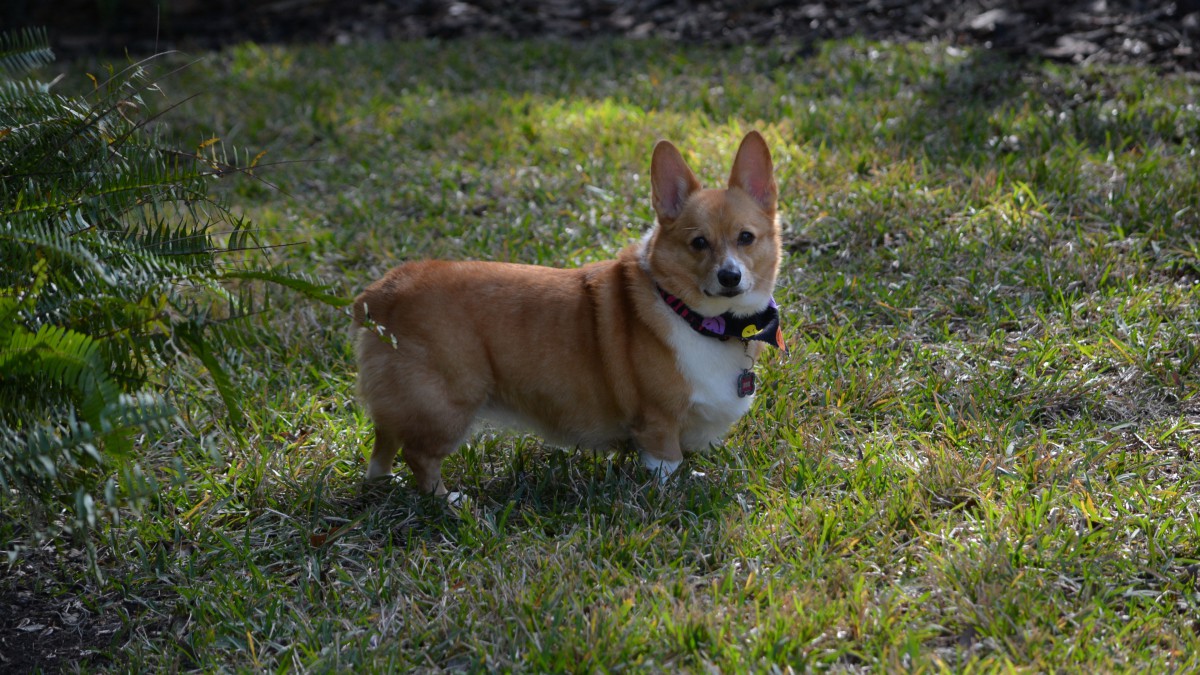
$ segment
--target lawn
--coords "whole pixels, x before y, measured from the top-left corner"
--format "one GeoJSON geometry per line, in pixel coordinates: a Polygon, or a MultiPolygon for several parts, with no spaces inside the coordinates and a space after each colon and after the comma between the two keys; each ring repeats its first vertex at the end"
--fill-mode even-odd
{"type": "MultiPolygon", "coordinates": [[[[2,582],[69,610],[88,636],[83,667],[146,670],[798,671],[811,670],[1189,670],[1200,666],[1200,484],[1200,106],[1200,80],[1135,68],[1064,67],[934,44],[825,43],[812,55],[783,46],[711,49],[651,42],[474,41],[286,47],[241,46],[208,56],[162,84],[170,101],[200,95],[164,117],[185,148],[215,136],[261,159],[255,178],[227,178],[220,188],[279,248],[272,255],[350,297],[399,261],[417,258],[489,259],[569,266],[610,257],[650,226],[649,157],[655,139],[673,139],[705,185],[721,185],[742,134],[759,128],[774,151],[787,250],[777,295],[791,352],[759,366],[760,396],[723,446],[689,460],[681,477],[661,487],[630,456],[600,457],[544,446],[536,436],[483,432],[446,463],[446,480],[472,498],[459,510],[403,487],[365,496],[359,491],[372,429],[355,400],[353,350],[347,312],[278,293],[236,354],[247,419],[234,429],[208,380],[179,371],[171,381],[181,420],[173,432],[144,440],[141,467],[159,482],[158,500],[98,539],[100,581],[72,556],[25,558],[2,582]]],[[[85,65],[60,62],[68,87],[86,87],[85,65]]]]}

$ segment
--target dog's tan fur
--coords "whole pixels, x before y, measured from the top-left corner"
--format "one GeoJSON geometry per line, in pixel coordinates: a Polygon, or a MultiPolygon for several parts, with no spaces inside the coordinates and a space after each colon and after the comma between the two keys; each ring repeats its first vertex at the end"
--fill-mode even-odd
{"type": "Polygon", "coordinates": [[[685,440],[697,446],[718,440],[748,406],[715,404],[700,390],[733,390],[734,381],[707,383],[704,364],[689,363],[686,352],[694,337],[721,362],[757,356],[760,343],[722,342],[685,333],[656,290],[656,284],[703,314],[754,313],[764,308],[774,286],[780,254],[775,187],[769,152],[761,136],[753,131],[741,143],[727,190],[704,190],[672,144],[662,140],[654,150],[651,179],[658,224],[641,244],[624,248],[615,259],[570,269],[487,262],[414,261],[395,268],[360,294],[353,305],[358,332],[359,392],[375,423],[376,438],[366,477],[388,476],[399,448],[421,491],[443,493],[440,464],[465,439],[474,421],[482,416],[529,427],[559,444],[606,447],[632,439],[649,465],[673,470],[682,459],[685,440]],[[744,269],[747,287],[726,298],[714,275],[721,264],[744,269]],[[708,248],[699,250],[691,243],[704,236],[708,248]],[[746,231],[754,235],[752,244],[738,243],[746,231]],[[705,427],[689,435],[689,425],[705,427]]]}

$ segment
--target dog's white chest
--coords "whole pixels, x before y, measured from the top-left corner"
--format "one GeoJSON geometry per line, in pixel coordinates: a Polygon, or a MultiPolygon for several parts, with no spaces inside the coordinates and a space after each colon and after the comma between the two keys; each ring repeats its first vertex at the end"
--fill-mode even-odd
{"type": "Polygon", "coordinates": [[[682,432],[681,443],[687,450],[700,450],[721,440],[733,424],[750,409],[752,396],[738,396],[738,377],[753,364],[741,343],[736,341],[722,341],[701,335],[673,316],[672,329],[669,338],[675,350],[677,365],[691,388],[691,408],[682,432]]]}

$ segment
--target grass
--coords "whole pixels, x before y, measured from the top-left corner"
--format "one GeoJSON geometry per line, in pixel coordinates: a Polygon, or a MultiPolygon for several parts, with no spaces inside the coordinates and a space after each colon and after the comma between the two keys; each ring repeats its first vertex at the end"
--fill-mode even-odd
{"type": "Polygon", "coordinates": [[[545,42],[381,43],[330,48],[241,46],[204,58],[167,89],[203,96],[171,116],[182,143],[198,145],[212,133],[272,160],[304,160],[262,174],[277,190],[250,179],[230,184],[235,202],[277,242],[303,242],[282,252],[293,268],[333,280],[348,297],[403,259],[446,256],[571,266],[611,256],[651,223],[647,171],[653,141],[673,138],[706,185],[721,183],[744,130],[761,129],[775,154],[788,248],[778,294],[793,355],[760,366],[761,395],[723,447],[689,460],[694,474],[660,488],[627,457],[595,457],[545,448],[536,437],[484,433],[447,462],[446,478],[473,498],[459,511],[405,489],[364,497],[358,491],[372,432],[353,396],[355,374],[346,314],[280,296],[240,358],[248,421],[238,430],[222,424],[220,396],[183,378],[176,391],[183,418],[176,433],[145,441],[143,469],[160,483],[159,500],[109,532],[100,548],[103,582],[32,556],[3,584],[76,611],[82,626],[108,626],[83,655],[88,668],[155,670],[301,670],[746,671],[827,669],[932,671],[1189,670],[1200,665],[1196,564],[1200,563],[1200,158],[1196,81],[1135,68],[1068,68],[937,46],[831,42],[809,57],[783,47],[713,50],[644,42],[545,42]]]}

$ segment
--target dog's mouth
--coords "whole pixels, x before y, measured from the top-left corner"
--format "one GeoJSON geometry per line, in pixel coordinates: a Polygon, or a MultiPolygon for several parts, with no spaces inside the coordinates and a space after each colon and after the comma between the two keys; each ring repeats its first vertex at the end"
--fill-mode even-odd
{"type": "Polygon", "coordinates": [[[705,295],[712,297],[718,297],[733,298],[743,294],[743,291],[738,289],[724,289],[716,293],[711,292],[707,290],[704,290],[705,295]]]}

